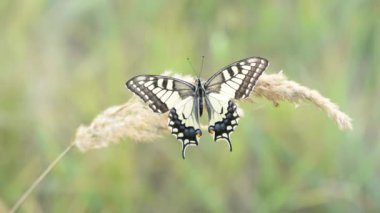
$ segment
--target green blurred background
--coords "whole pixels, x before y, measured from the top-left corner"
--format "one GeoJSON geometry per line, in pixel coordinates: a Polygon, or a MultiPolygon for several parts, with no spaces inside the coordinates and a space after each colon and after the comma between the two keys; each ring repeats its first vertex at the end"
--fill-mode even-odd
{"type": "Polygon", "coordinates": [[[214,143],[208,134],[203,135],[200,146],[188,149],[186,161],[181,159],[180,144],[166,131],[166,137],[152,144],[137,143],[130,141],[82,154],[75,148],[60,162],[21,207],[20,212],[268,212],[380,212],[380,206],[380,81],[380,2],[376,0],[294,1],[223,1],[73,0],[1,0],[0,6],[0,212],[9,209],[49,163],[73,140],[76,129],[80,124],[89,124],[96,115],[109,106],[124,103],[133,95],[124,88],[124,81],[137,74],[159,74],[168,69],[183,74],[193,74],[185,58],[190,57],[197,70],[203,54],[206,58],[203,77],[209,76],[223,66],[238,59],[254,55],[268,58],[272,62],[266,73],[275,73],[282,69],[289,78],[317,90],[331,99],[354,119],[354,131],[339,131],[334,122],[312,104],[304,104],[296,109],[293,104],[283,103],[278,107],[263,99],[256,99],[255,104],[241,103],[245,115],[233,137],[234,152],[229,153],[226,143],[214,143]]]}

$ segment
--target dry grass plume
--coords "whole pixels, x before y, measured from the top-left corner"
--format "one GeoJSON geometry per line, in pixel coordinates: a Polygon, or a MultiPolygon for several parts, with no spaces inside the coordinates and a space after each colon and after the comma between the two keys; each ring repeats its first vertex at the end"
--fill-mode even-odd
{"type": "Polygon", "coordinates": [[[254,91],[257,97],[263,97],[271,101],[277,106],[281,101],[285,101],[296,104],[299,104],[305,101],[309,101],[322,110],[335,121],[339,129],[344,130],[352,130],[352,119],[346,114],[339,110],[339,107],[328,99],[329,98],[324,97],[317,91],[301,85],[293,81],[287,80],[286,76],[281,72],[274,74],[263,74],[258,81],[256,87],[254,91]]]}
{"type": "Polygon", "coordinates": [[[90,149],[95,149],[107,147],[110,143],[116,143],[123,139],[128,138],[132,139],[135,141],[152,141],[162,136],[163,131],[167,130],[167,117],[162,114],[153,113],[136,95],[123,105],[110,107],[98,115],[89,126],[80,126],[77,131],[75,141],[78,148],[82,151],[86,151],[90,149]]]}
{"type": "MultiPolygon", "coordinates": [[[[107,147],[109,145],[128,138],[135,141],[149,142],[159,138],[168,133],[167,128],[167,115],[154,113],[141,101],[137,97],[133,97],[129,101],[122,105],[110,107],[98,115],[89,126],[80,126],[77,131],[75,139],[76,146],[82,151],[107,147]]],[[[263,97],[271,101],[277,105],[280,101],[285,101],[296,104],[299,104],[305,101],[309,101],[322,110],[333,119],[341,130],[352,129],[352,121],[350,117],[341,111],[337,105],[333,103],[327,98],[323,97],[318,91],[310,89],[293,81],[287,80],[286,76],[281,72],[274,74],[263,74],[258,81],[253,94],[257,97],[263,97]]],[[[182,76],[174,76],[180,78],[182,76]]],[[[188,76],[184,77],[188,80],[188,76]]],[[[170,73],[164,73],[167,75],[170,73]]]]}

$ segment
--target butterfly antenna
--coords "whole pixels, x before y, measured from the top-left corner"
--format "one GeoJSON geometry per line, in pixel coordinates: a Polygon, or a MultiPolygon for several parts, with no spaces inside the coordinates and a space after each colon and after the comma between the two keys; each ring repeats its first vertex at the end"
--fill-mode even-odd
{"type": "Polygon", "coordinates": [[[197,73],[195,71],[194,67],[189,58],[187,58],[187,60],[190,66],[191,67],[194,74],[197,75],[197,73]]]}
{"type": "Polygon", "coordinates": [[[202,56],[202,61],[200,70],[198,74],[198,79],[199,79],[203,70],[204,62],[204,60],[205,56],[202,56]]]}

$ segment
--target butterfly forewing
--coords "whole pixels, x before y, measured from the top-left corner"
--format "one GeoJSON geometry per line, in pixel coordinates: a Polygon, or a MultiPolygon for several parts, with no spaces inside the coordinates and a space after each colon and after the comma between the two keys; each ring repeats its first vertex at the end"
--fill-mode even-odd
{"type": "Polygon", "coordinates": [[[148,103],[150,108],[155,112],[159,113],[163,113],[174,107],[177,103],[193,95],[195,88],[192,84],[175,78],[163,76],[153,75],[140,75],[133,78],[126,82],[127,88],[137,95],[146,102],[148,103]]]}
{"type": "Polygon", "coordinates": [[[223,95],[227,98],[232,99],[243,99],[248,97],[252,91],[255,85],[257,80],[266,68],[268,66],[268,62],[266,59],[258,57],[251,57],[236,62],[229,65],[223,68],[215,74],[205,83],[205,87],[206,93],[218,93],[223,95]]]}

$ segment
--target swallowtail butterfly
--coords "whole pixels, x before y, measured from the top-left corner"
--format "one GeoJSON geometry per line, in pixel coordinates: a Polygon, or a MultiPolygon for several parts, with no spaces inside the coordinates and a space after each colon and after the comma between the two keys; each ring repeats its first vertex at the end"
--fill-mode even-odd
{"type": "Polygon", "coordinates": [[[182,144],[182,157],[185,158],[185,152],[187,147],[191,145],[197,145],[202,132],[200,127],[199,120],[203,113],[204,108],[207,110],[209,122],[208,131],[214,135],[214,140],[224,139],[228,142],[230,151],[232,151],[230,136],[238,124],[239,115],[234,100],[244,99],[248,97],[254,88],[257,81],[268,65],[268,60],[260,57],[250,57],[245,59],[235,62],[223,68],[212,76],[206,81],[197,78],[194,84],[183,80],[171,77],[158,75],[139,75],[132,78],[126,82],[127,88],[138,96],[149,105],[150,109],[157,113],[164,113],[169,112],[169,120],[168,125],[171,132],[182,144]]]}

